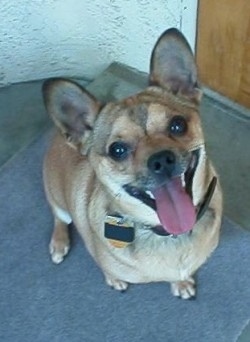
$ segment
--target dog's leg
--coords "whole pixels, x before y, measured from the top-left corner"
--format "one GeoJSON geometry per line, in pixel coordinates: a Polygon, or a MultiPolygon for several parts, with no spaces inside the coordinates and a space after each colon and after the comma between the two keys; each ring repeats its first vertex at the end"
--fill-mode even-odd
{"type": "Polygon", "coordinates": [[[128,287],[128,283],[114,278],[112,276],[105,274],[105,278],[107,285],[111,286],[114,289],[119,291],[124,292],[126,291],[128,287]]]}
{"type": "Polygon", "coordinates": [[[68,224],[64,222],[63,222],[55,216],[55,224],[49,247],[50,252],[52,260],[54,263],[58,264],[62,262],[64,258],[68,253],[70,248],[70,244],[68,228],[68,224]]]}
{"type": "Polygon", "coordinates": [[[184,281],[174,282],[170,284],[171,288],[171,291],[174,296],[179,297],[183,299],[194,299],[196,294],[196,289],[195,282],[194,278],[190,277],[188,279],[184,281]]]}

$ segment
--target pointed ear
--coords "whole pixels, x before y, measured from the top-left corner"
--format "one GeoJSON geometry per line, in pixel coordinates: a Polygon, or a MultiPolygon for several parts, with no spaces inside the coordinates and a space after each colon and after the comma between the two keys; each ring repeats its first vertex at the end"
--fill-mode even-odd
{"type": "Polygon", "coordinates": [[[69,80],[58,78],[54,78],[46,81],[43,85],[43,92],[44,102],[47,110],[54,122],[61,132],[67,139],[68,142],[75,147],[84,144],[90,136],[95,120],[100,109],[100,103],[84,89],[79,85],[69,80]]]}
{"type": "Polygon", "coordinates": [[[157,41],[151,56],[150,67],[150,84],[160,86],[168,89],[175,94],[179,93],[196,102],[201,101],[202,91],[198,86],[196,65],[192,51],[187,41],[181,32],[174,28],[171,28],[164,32],[157,41]]]}

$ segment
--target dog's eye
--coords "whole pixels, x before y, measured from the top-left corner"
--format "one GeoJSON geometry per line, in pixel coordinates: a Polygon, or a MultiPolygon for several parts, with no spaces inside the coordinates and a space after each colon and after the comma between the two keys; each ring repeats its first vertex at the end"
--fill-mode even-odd
{"type": "Polygon", "coordinates": [[[110,157],[116,161],[122,161],[126,159],[128,157],[129,153],[129,147],[126,143],[122,142],[114,142],[110,145],[109,149],[109,153],[110,157]]]}
{"type": "Polygon", "coordinates": [[[169,124],[168,129],[170,133],[170,134],[178,136],[184,135],[187,131],[187,127],[188,128],[186,119],[184,117],[177,115],[179,116],[174,116],[171,120],[169,124]]]}

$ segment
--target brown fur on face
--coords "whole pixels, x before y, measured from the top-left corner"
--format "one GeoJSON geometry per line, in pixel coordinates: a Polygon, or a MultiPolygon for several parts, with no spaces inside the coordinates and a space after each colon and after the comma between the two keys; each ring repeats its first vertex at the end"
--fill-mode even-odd
{"type": "Polygon", "coordinates": [[[170,281],[173,294],[185,298],[193,297],[195,293],[193,274],[204,262],[218,244],[222,207],[222,199],[220,187],[218,182],[206,211],[192,228],[192,232],[183,233],[174,238],[170,236],[161,236],[153,228],[161,225],[161,220],[154,206],[135,195],[133,191],[145,194],[155,192],[161,187],[166,187],[177,178],[182,180],[182,187],[191,197],[193,207],[197,210],[204,200],[211,180],[217,175],[206,153],[199,112],[199,103],[201,96],[201,91],[198,86],[196,69],[191,50],[182,34],[175,29],[169,29],[159,38],[152,53],[149,87],[140,93],[123,100],[102,105],[91,95],[74,82],[64,79],[52,79],[45,82],[43,90],[46,107],[59,130],[45,159],[44,168],[44,179],[46,195],[55,218],[55,226],[50,245],[52,260],[57,263],[61,262],[69,249],[68,224],[73,222],[83,239],[88,250],[103,271],[107,283],[119,290],[124,290],[129,283],[140,283],[158,281],[170,281]],[[105,222],[110,214],[120,215],[130,225],[134,227],[135,239],[123,248],[116,248],[104,235],[105,222]],[[179,133],[174,131],[173,124],[179,117],[185,124],[185,129],[179,133]],[[192,171],[188,191],[186,174],[192,171]]]}

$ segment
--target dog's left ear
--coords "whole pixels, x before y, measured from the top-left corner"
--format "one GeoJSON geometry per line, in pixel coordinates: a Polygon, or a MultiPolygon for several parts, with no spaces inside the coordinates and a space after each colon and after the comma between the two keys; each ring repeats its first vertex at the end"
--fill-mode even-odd
{"type": "Polygon", "coordinates": [[[57,127],[66,139],[69,145],[75,148],[78,148],[82,154],[86,154],[88,149],[89,139],[92,133],[94,124],[101,107],[100,103],[89,93],[83,88],[75,82],[66,79],[58,78],[46,80],[43,86],[43,96],[45,105],[47,110],[57,127]]]}
{"type": "Polygon", "coordinates": [[[176,94],[178,93],[187,97],[194,102],[200,102],[202,94],[201,90],[198,86],[196,65],[192,51],[187,41],[181,32],[174,28],[171,28],[164,32],[157,41],[151,55],[150,68],[150,85],[157,85],[167,89],[176,94]]]}

